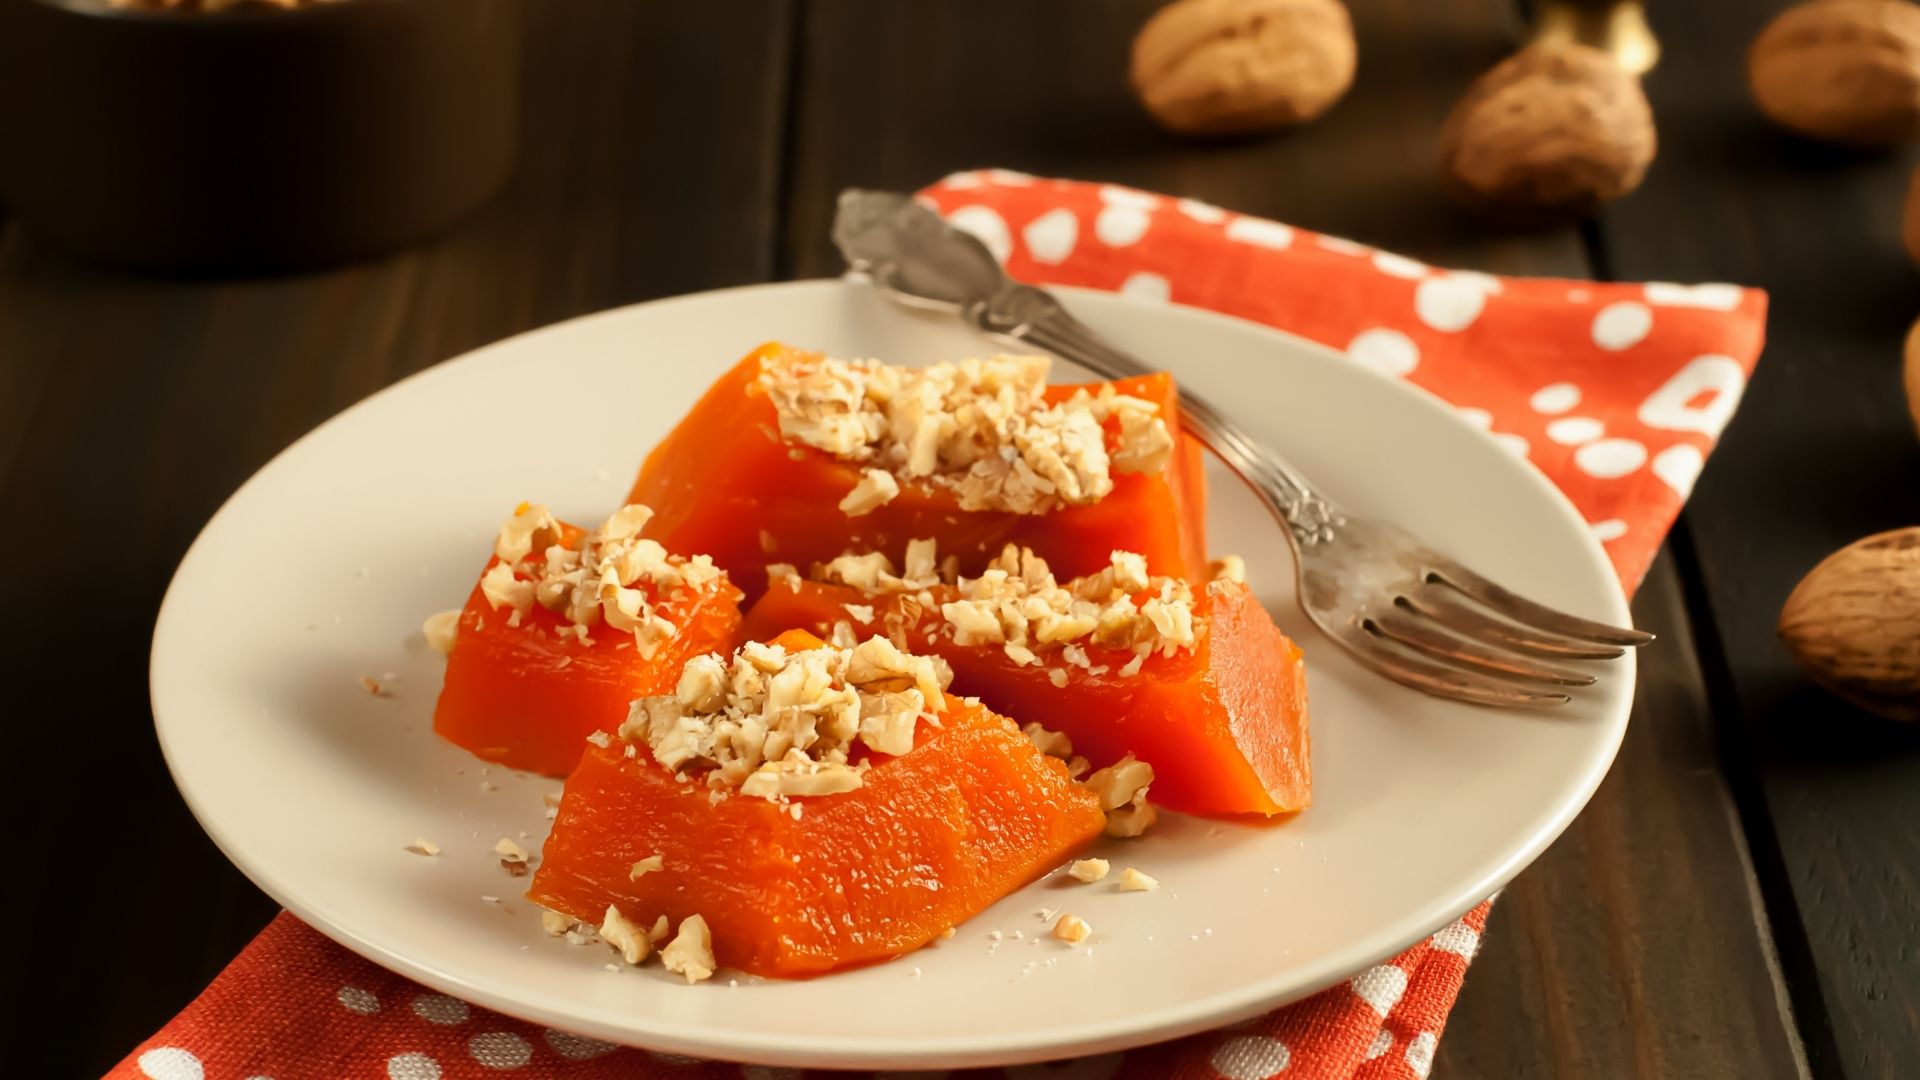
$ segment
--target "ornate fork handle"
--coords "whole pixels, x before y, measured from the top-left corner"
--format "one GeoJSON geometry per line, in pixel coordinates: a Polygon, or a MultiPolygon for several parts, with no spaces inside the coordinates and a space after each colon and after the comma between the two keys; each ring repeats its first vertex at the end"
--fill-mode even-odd
{"type": "MultiPolygon", "coordinates": [[[[1201,397],[1184,388],[1180,392],[1181,421],[1259,494],[1274,514],[1287,525],[1297,547],[1308,548],[1334,540],[1334,529],[1345,522],[1344,514],[1298,472],[1201,397]]],[[[1034,287],[1010,281],[986,301],[968,307],[962,314],[992,336],[1053,352],[1107,379],[1119,379],[1155,373],[1156,369],[1107,342],[1063,308],[1052,296],[1034,287]]]]}

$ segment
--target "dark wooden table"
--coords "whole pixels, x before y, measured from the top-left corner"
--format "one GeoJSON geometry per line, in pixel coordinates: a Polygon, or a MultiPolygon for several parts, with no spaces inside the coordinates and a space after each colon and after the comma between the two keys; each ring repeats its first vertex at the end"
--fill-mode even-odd
{"type": "Polygon", "coordinates": [[[1668,56],[1647,82],[1660,125],[1662,153],[1644,189],[1588,225],[1521,234],[1493,232],[1448,208],[1432,170],[1438,124],[1465,82],[1515,46],[1524,23],[1514,0],[1353,0],[1362,56],[1358,86],[1324,122],[1275,139],[1196,147],[1156,132],[1124,91],[1126,45],[1155,0],[732,0],[722,5],[575,0],[529,5],[526,133],[520,170],[503,196],[447,234],[385,258],[323,272],[250,280],[161,280],[78,263],[11,221],[0,238],[0,504],[11,540],[27,550],[6,584],[15,899],[8,967],[11,1076],[96,1075],[190,1000],[275,910],[213,849],[172,790],[149,725],[145,661],[154,611],[173,567],[204,520],[260,463],[310,427],[391,380],[500,337],[588,311],[711,287],[839,271],[824,235],[833,193],[847,183],[910,189],[957,168],[989,164],[1163,189],[1383,245],[1442,264],[1506,273],[1748,282],[1772,291],[1771,342],[1745,403],[1634,607],[1662,642],[1645,656],[1634,722],[1612,775],[1571,830],[1505,892],[1440,1049],[1437,1077],[1920,1077],[1920,730],[1876,722],[1808,687],[1774,640],[1774,614],[1797,577],[1828,551],[1871,531],[1920,522],[1920,447],[1900,399],[1897,357],[1917,286],[1896,239],[1909,157],[1850,154],[1789,139],[1762,125],[1743,91],[1743,46],[1779,0],[1658,0],[1651,7],[1668,56]]]}

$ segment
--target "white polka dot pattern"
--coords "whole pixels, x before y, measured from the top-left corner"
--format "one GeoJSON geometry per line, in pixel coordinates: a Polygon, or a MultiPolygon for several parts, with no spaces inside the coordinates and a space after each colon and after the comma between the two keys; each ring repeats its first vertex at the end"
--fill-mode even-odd
{"type": "MultiPolygon", "coordinates": [[[[1596,540],[1604,544],[1620,538],[1628,532],[1628,526],[1624,521],[1616,518],[1590,523],[1590,531],[1596,540]]],[[[1436,936],[1436,948],[1439,940],[1436,936]]]]}
{"type": "Polygon", "coordinates": [[[1109,206],[1120,207],[1142,210],[1152,210],[1160,204],[1160,198],[1152,193],[1115,185],[1102,185],[1098,193],[1101,202],[1109,206]]]}
{"type": "Polygon", "coordinates": [[[1577,406],[1581,399],[1581,393],[1578,387],[1571,383],[1562,382],[1548,385],[1535,392],[1529,400],[1530,407],[1539,413],[1553,415],[1564,413],[1577,406]]]}
{"type": "Polygon", "coordinates": [[[160,1047],[145,1051],[136,1060],[136,1065],[142,1074],[150,1080],[203,1080],[204,1068],[198,1057],[185,1049],[174,1047],[160,1047]]]}
{"type": "Polygon", "coordinates": [[[1429,327],[1444,332],[1458,332],[1466,329],[1476,321],[1485,307],[1487,292],[1481,283],[1455,275],[1426,278],[1418,284],[1415,295],[1415,311],[1420,320],[1429,327]]]}
{"type": "Polygon", "coordinates": [[[1408,975],[1404,969],[1396,965],[1384,964],[1370,968],[1350,980],[1352,991],[1383,1017],[1399,1002],[1408,985],[1408,975]]]}
{"type": "Polygon", "coordinates": [[[366,990],[357,987],[347,986],[338,991],[336,998],[341,1006],[351,1012],[362,1015],[371,1015],[379,1011],[380,1005],[377,996],[366,990]]]}
{"type": "Polygon", "coordinates": [[[951,225],[976,237],[982,242],[998,261],[1005,263],[1012,253],[1012,242],[1006,223],[999,213],[990,208],[978,204],[958,208],[946,217],[951,225]]]}
{"type": "Polygon", "coordinates": [[[1404,1055],[1407,1065],[1417,1077],[1424,1078],[1429,1076],[1438,1039],[1432,1032],[1421,1032],[1410,1040],[1404,1055]]]}
{"type": "Polygon", "coordinates": [[[1170,296],[1170,284],[1165,277],[1151,272],[1142,271],[1132,274],[1122,285],[1120,291],[1123,295],[1138,299],[1160,302],[1166,302],[1170,296]]]}
{"type": "Polygon", "coordinates": [[[446,995],[429,994],[417,996],[412,1003],[412,1009],[417,1016],[432,1023],[443,1025],[455,1025],[465,1022],[470,1014],[470,1007],[464,1002],[446,995]]]}
{"type": "Polygon", "coordinates": [[[1561,417],[1549,423],[1546,429],[1548,437],[1553,441],[1565,445],[1580,445],[1599,439],[1605,432],[1605,425],[1595,417],[1561,417]]]}
{"type": "Polygon", "coordinates": [[[1648,452],[1642,443],[1627,438],[1607,438],[1587,443],[1575,451],[1574,460],[1577,467],[1588,475],[1601,479],[1614,479],[1634,473],[1646,463],[1648,452]]]}
{"type": "Polygon", "coordinates": [[[1644,294],[1650,303],[1668,306],[1697,308],[1722,311],[1731,311],[1738,307],[1743,297],[1743,290],[1735,285],[1711,283],[1688,286],[1662,282],[1649,282],[1644,287],[1644,294]]]}
{"type": "Polygon", "coordinates": [[[476,1035],[468,1042],[468,1052],[475,1061],[485,1067],[497,1070],[508,1070],[520,1068],[530,1061],[532,1054],[532,1046],[519,1036],[509,1032],[490,1032],[476,1035]]]}
{"type": "Polygon", "coordinates": [[[1211,1055],[1210,1063],[1214,1071],[1225,1080],[1267,1080],[1286,1069],[1291,1059],[1290,1051],[1281,1041],[1267,1036],[1246,1036],[1232,1039],[1224,1043],[1211,1055]]]}
{"type": "Polygon", "coordinates": [[[1384,1055],[1392,1046],[1393,1038],[1390,1032],[1383,1027],[1376,1033],[1363,1054],[1363,1060],[1371,1061],[1384,1055]]]}
{"type": "Polygon", "coordinates": [[[1078,221],[1073,212],[1065,208],[1056,208],[1034,219],[1021,231],[1029,254],[1036,262],[1046,265],[1056,265],[1066,260],[1073,252],[1078,233],[1078,221]]]}
{"type": "Polygon", "coordinates": [[[1389,276],[1411,280],[1417,280],[1425,277],[1430,269],[1427,265],[1416,260],[1388,252],[1375,252],[1372,258],[1372,262],[1376,269],[1389,276]]]}
{"type": "MultiPolygon", "coordinates": [[[[1456,920],[1433,935],[1431,942],[1434,949],[1455,954],[1468,959],[1472,958],[1478,946],[1479,936],[1464,920],[1456,920]]],[[[1597,537],[1603,523],[1596,523],[1593,528],[1597,537]]]]}
{"type": "Polygon", "coordinates": [[[1590,333],[1596,345],[1608,351],[1621,351],[1638,344],[1647,338],[1653,326],[1653,312],[1644,304],[1632,301],[1619,301],[1602,308],[1595,314],[1590,333]]]}
{"type": "Polygon", "coordinates": [[[1119,248],[1135,245],[1147,232],[1151,219],[1149,212],[1138,207],[1123,205],[1109,205],[1099,212],[1095,225],[1095,236],[1108,247],[1119,248]]]}
{"type": "Polygon", "coordinates": [[[1531,447],[1529,441],[1523,436],[1513,433],[1496,433],[1493,437],[1500,446],[1514,456],[1523,460],[1529,457],[1531,447]]]}
{"type": "Polygon", "coordinates": [[[417,1052],[407,1052],[392,1057],[387,1061],[386,1070],[388,1080],[440,1080],[442,1073],[438,1062],[426,1054],[417,1052]]]}
{"type": "Polygon", "coordinates": [[[1293,242],[1295,234],[1291,227],[1264,219],[1242,216],[1234,219],[1226,228],[1226,235],[1230,240],[1272,250],[1287,249],[1293,242]]]}
{"type": "Polygon", "coordinates": [[[585,1060],[605,1055],[619,1048],[613,1044],[570,1033],[549,1029],[543,1033],[543,1038],[554,1052],[570,1060],[585,1060]]]}
{"type": "Polygon", "coordinates": [[[1660,452],[1652,461],[1652,471],[1683,500],[1689,495],[1705,463],[1705,454],[1697,447],[1690,444],[1677,444],[1660,452]]]}
{"type": "Polygon", "coordinates": [[[1412,340],[1402,332],[1387,328],[1375,328],[1363,331],[1348,344],[1347,353],[1350,358],[1380,373],[1395,377],[1403,377],[1414,371],[1419,362],[1419,350],[1412,340]]]}
{"type": "Polygon", "coordinates": [[[1639,419],[1649,427],[1717,436],[1731,417],[1743,393],[1746,379],[1744,370],[1738,362],[1725,355],[1709,354],[1694,358],[1643,403],[1638,412],[1639,419]],[[1705,400],[1695,404],[1705,394],[1705,400]]]}
{"type": "Polygon", "coordinates": [[[1179,211],[1194,220],[1204,224],[1213,224],[1225,220],[1228,212],[1204,202],[1186,198],[1181,198],[1176,205],[1179,211]]]}

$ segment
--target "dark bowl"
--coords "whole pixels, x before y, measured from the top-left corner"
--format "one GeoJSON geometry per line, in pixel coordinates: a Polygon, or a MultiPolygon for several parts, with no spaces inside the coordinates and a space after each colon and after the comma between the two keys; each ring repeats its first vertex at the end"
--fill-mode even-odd
{"type": "Polygon", "coordinates": [[[148,268],[208,272],[280,270],[332,263],[387,250],[448,225],[495,193],[512,168],[517,140],[520,58],[518,0],[340,0],[287,10],[242,7],[211,15],[117,10],[89,0],[0,0],[0,199],[38,233],[93,257],[148,268]]]}

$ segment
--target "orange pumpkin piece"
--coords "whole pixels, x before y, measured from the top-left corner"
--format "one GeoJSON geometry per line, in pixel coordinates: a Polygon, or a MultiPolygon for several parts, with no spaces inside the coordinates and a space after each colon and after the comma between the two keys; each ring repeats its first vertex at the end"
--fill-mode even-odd
{"type": "MultiPolygon", "coordinates": [[[[664,915],[672,926],[697,913],[708,922],[715,958],[723,966],[763,976],[803,977],[894,957],[921,947],[1039,875],[1100,834],[1105,818],[1095,796],[1069,778],[1064,763],[1044,756],[1011,722],[979,705],[949,696],[938,727],[921,720],[913,749],[897,757],[872,754],[860,788],[781,802],[732,792],[715,798],[706,785],[680,778],[655,761],[643,740],[629,757],[627,742],[590,747],[567,785],[528,898],[548,908],[597,927],[610,905],[642,927],[664,915]],[[658,870],[635,867],[658,855],[658,870]]],[[[789,634],[781,642],[796,649],[818,641],[789,634]]]]}
{"type": "Polygon", "coordinates": [[[908,651],[944,658],[954,673],[954,687],[1011,716],[1039,721],[1070,738],[1075,752],[1104,767],[1130,752],[1155,770],[1149,798],[1166,809],[1205,815],[1271,815],[1301,810],[1310,802],[1311,780],[1305,670],[1301,649],[1281,632],[1243,583],[1216,579],[1194,596],[1195,646],[1167,655],[1157,652],[1145,658],[1131,675],[1121,671],[1135,657],[1131,651],[1087,645],[1088,668],[1063,664],[1059,650],[1038,650],[1039,664],[1020,664],[998,644],[956,644],[939,607],[960,594],[950,585],[933,586],[929,606],[912,594],[867,592],[846,586],[790,578],[773,586],[748,613],[742,633],[761,637],[789,627],[829,635],[835,622],[848,622],[859,637],[898,630],[908,651]]]}
{"type": "MultiPolygon", "coordinates": [[[[1009,541],[1030,547],[1066,574],[1096,572],[1115,547],[1142,553],[1154,573],[1199,578],[1206,570],[1204,453],[1196,440],[1180,431],[1177,390],[1171,376],[1158,374],[1111,383],[1117,393],[1152,403],[1171,434],[1173,448],[1163,464],[1149,472],[1112,472],[1113,489],[1095,503],[1063,506],[1038,514],[963,509],[953,490],[920,478],[899,479],[899,495],[869,512],[851,517],[838,506],[861,481],[861,466],[781,436],[778,410],[761,378],[770,365],[819,360],[819,356],[772,342],[754,351],[718,380],[645,461],[628,498],[657,510],[646,532],[672,550],[708,552],[752,600],[765,589],[765,563],[789,563],[803,568],[851,550],[884,552],[898,561],[909,538],[934,537],[943,552],[958,556],[962,572],[972,572],[1009,541]]],[[[1047,386],[1042,399],[1049,405],[1065,402],[1081,389],[1097,394],[1103,384],[1047,386]]],[[[1119,422],[1109,417],[1104,430],[1109,452],[1118,447],[1119,422]]]]}
{"type": "MultiPolygon", "coordinates": [[[[614,730],[625,719],[632,699],[672,690],[687,657],[731,646],[741,620],[739,591],[722,575],[666,591],[646,582],[637,585],[653,611],[674,626],[674,632],[644,655],[632,633],[617,631],[601,622],[580,638],[567,615],[533,604],[517,615],[511,607],[495,605],[477,583],[461,611],[433,721],[435,732],[484,760],[549,776],[564,776],[574,768],[592,732],[614,730]]],[[[586,535],[580,528],[559,522],[559,545],[577,551],[586,535]]],[[[544,563],[544,554],[535,551],[526,556],[532,566],[544,563]]],[[[496,555],[487,562],[482,579],[502,561],[496,555]]]]}

